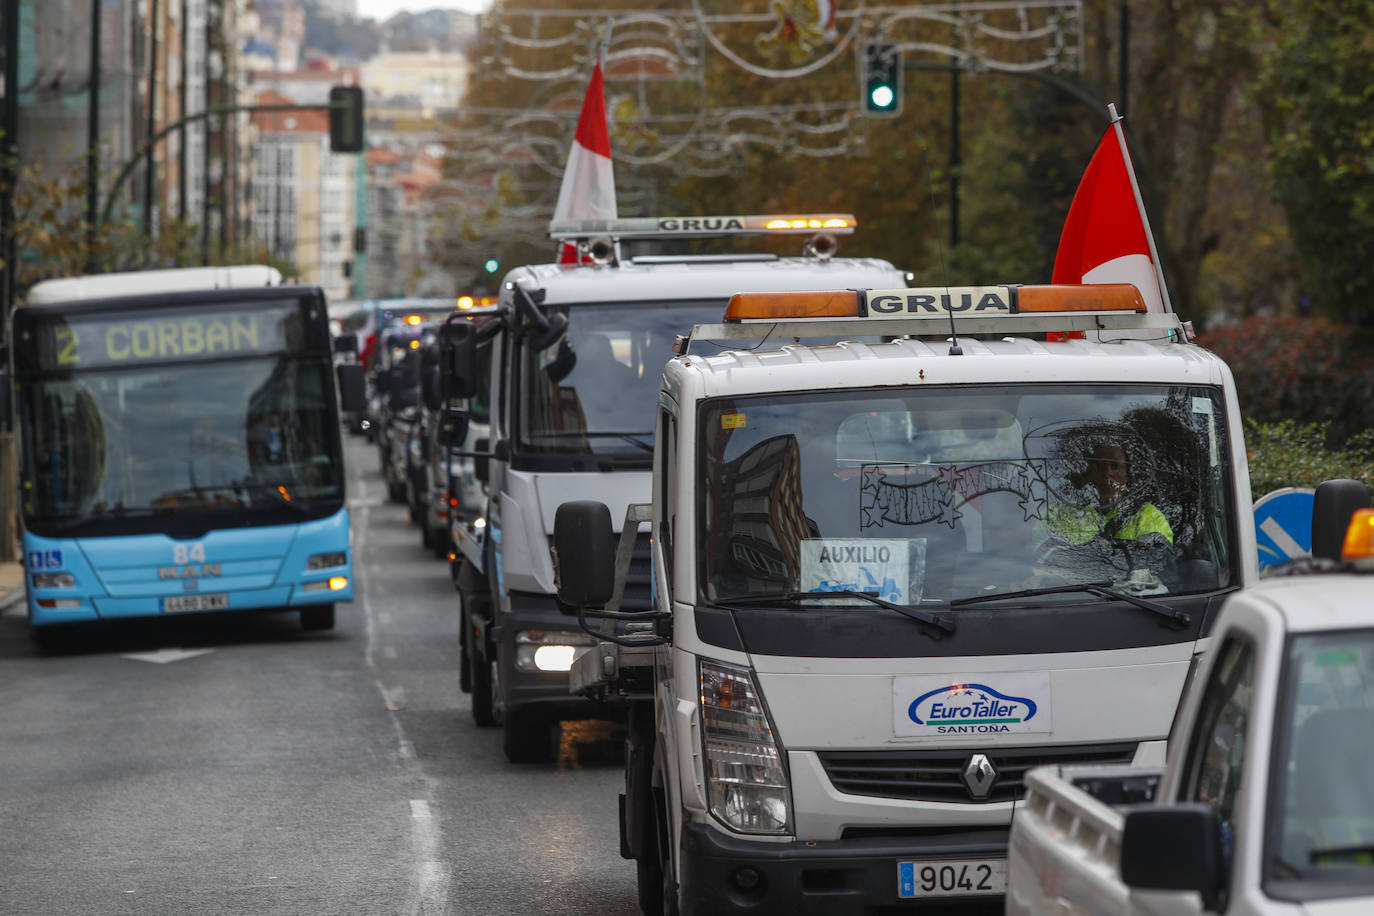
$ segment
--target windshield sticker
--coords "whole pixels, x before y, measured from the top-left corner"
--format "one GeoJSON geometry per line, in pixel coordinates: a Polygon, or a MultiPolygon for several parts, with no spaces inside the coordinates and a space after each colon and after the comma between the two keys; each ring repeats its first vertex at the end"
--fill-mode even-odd
{"type": "Polygon", "coordinates": [[[734,429],[745,428],[747,424],[745,413],[723,413],[721,416],[721,429],[734,429]]]}
{"type": "Polygon", "coordinates": [[[907,604],[920,601],[924,575],[925,539],[805,539],[800,542],[800,590],[808,592],[831,592],[854,591],[865,592],[888,601],[907,604]]]}
{"type": "Polygon", "coordinates": [[[1050,676],[1047,671],[1031,672],[899,677],[894,678],[894,734],[898,737],[910,737],[1020,733],[1043,733],[1052,731],[1050,676]]]}
{"type": "Polygon", "coordinates": [[[996,462],[977,465],[933,468],[921,465],[875,464],[861,466],[860,505],[860,528],[892,524],[914,526],[935,521],[953,528],[963,515],[959,508],[965,503],[977,506],[978,496],[998,492],[1010,492],[1020,497],[1019,505],[1027,522],[1042,517],[1047,500],[1045,481],[1030,463],[996,462]]]}

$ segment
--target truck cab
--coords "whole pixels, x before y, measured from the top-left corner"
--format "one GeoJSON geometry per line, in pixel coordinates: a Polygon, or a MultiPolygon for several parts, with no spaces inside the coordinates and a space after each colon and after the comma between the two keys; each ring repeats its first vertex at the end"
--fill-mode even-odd
{"type": "MultiPolygon", "coordinates": [[[[471,690],[474,719],[482,725],[502,725],[505,753],[511,761],[549,760],[560,720],[617,717],[621,713],[568,691],[568,671],[574,656],[592,650],[596,640],[578,629],[557,601],[549,545],[555,509],[567,499],[594,499],[611,505],[619,519],[629,504],[649,499],[661,375],[677,338],[699,323],[717,318],[731,295],[741,290],[807,290],[905,283],[905,275],[883,260],[832,257],[835,235],[853,231],[853,216],[655,218],[554,224],[549,234],[556,242],[576,241],[582,254],[579,263],[523,266],[506,275],[499,290],[499,317],[478,333],[471,365],[486,367],[485,380],[472,388],[489,407],[487,445],[472,452],[487,503],[477,519],[465,510],[452,526],[463,624],[463,682],[471,690]],[[634,254],[631,247],[709,237],[741,238],[786,234],[814,241],[800,258],[747,251],[706,255],[634,254]]],[[[635,546],[625,606],[650,610],[648,535],[635,546]]]]}
{"type": "Polygon", "coordinates": [[[728,340],[729,349],[710,355],[685,351],[666,366],[657,406],[652,505],[623,510],[652,527],[652,612],[625,614],[627,541],[606,533],[618,505],[564,504],[554,530],[561,598],[600,640],[573,668],[573,689],[629,707],[621,854],[637,860],[641,906],[646,913],[803,912],[884,913],[908,903],[1000,911],[1006,887],[1008,834],[1029,768],[1050,763],[1160,763],[1179,697],[1224,598],[1257,576],[1245,453],[1234,385],[1223,361],[1189,343],[1189,329],[1170,313],[1148,312],[1133,285],[855,290],[734,296],[719,322],[694,329],[690,339],[728,340]]]}
{"type": "Polygon", "coordinates": [[[1119,767],[1047,768],[1031,773],[1029,797],[1014,824],[1011,846],[1010,914],[1064,913],[1179,914],[1229,913],[1238,916],[1365,913],[1374,907],[1374,781],[1362,764],[1374,751],[1374,631],[1368,595],[1374,580],[1374,510],[1352,511],[1344,494],[1334,509],[1322,505],[1327,493],[1355,494],[1356,503],[1370,504],[1363,483],[1331,480],[1318,489],[1316,518],[1351,518],[1329,554],[1301,560],[1268,574],[1263,581],[1230,597],[1212,632],[1212,647],[1182,703],[1166,765],[1133,770],[1119,767]]]}

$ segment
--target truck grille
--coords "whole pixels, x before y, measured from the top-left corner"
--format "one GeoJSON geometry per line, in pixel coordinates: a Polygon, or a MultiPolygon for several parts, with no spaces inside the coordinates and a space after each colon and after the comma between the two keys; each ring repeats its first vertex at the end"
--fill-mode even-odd
{"type": "Polygon", "coordinates": [[[1017,801],[1025,796],[1025,774],[1030,768],[1045,765],[1128,763],[1134,758],[1136,743],[1109,744],[1007,748],[853,752],[820,752],[818,756],[831,782],[837,790],[849,794],[919,801],[952,803],[1017,801]],[[964,773],[973,754],[984,754],[996,771],[996,777],[986,797],[977,797],[964,781],[964,773]]]}

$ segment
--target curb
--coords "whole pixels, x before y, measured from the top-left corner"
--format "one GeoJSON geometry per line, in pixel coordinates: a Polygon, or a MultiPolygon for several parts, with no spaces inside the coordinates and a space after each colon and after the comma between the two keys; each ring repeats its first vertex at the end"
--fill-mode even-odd
{"type": "Polygon", "coordinates": [[[22,603],[26,597],[27,593],[25,585],[21,583],[0,597],[0,616],[7,612],[12,608],[22,603]]]}

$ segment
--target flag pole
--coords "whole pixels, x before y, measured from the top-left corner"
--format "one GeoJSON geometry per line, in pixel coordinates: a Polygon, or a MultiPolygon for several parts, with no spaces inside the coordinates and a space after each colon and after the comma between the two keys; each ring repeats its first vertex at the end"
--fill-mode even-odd
{"type": "Polygon", "coordinates": [[[1159,288],[1165,310],[1172,313],[1173,311],[1159,256],[1138,183],[1121,124],[1123,118],[1117,111],[1114,103],[1108,103],[1109,120],[1116,135],[1147,240],[1151,259],[1155,270],[1157,284],[1159,288]]]}

